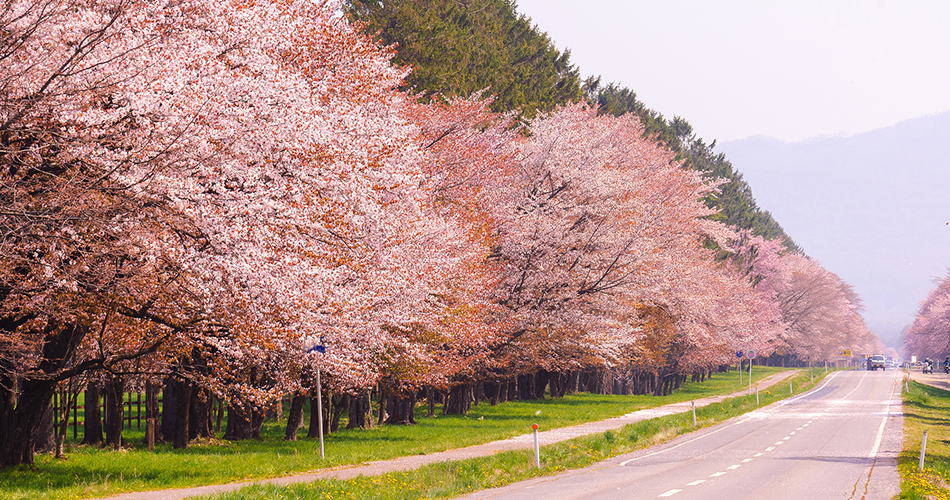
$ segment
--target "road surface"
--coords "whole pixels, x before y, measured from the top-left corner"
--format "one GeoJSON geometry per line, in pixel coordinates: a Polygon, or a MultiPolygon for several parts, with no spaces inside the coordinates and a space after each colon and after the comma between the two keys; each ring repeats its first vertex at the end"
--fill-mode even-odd
{"type": "Polygon", "coordinates": [[[715,426],[676,439],[663,445],[605,461],[588,468],[522,482],[469,495],[465,499],[643,499],[666,498],[678,500],[701,499],[795,499],[890,499],[899,492],[896,458],[902,443],[902,426],[900,388],[901,374],[896,371],[860,371],[836,372],[825,378],[816,389],[715,426]]]}

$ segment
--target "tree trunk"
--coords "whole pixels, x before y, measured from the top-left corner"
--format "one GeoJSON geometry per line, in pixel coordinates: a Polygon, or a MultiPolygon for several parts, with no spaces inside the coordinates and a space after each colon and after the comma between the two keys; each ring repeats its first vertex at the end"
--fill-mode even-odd
{"type": "Polygon", "coordinates": [[[288,415],[284,441],[296,441],[298,429],[302,426],[304,403],[307,397],[302,394],[295,394],[292,399],[291,407],[288,415]]]}
{"type": "Polygon", "coordinates": [[[253,410],[250,405],[241,406],[240,402],[235,401],[229,404],[227,408],[227,421],[224,439],[231,440],[242,440],[253,438],[252,419],[253,410]]]}
{"type": "Polygon", "coordinates": [[[525,401],[534,399],[535,393],[535,383],[536,379],[535,374],[518,375],[518,381],[519,399],[525,401]]]}
{"type": "Polygon", "coordinates": [[[571,371],[568,379],[567,388],[567,393],[576,393],[580,392],[579,385],[580,373],[577,371],[571,371]]]}
{"type": "Polygon", "coordinates": [[[116,450],[122,447],[123,415],[123,410],[125,382],[123,378],[118,376],[112,376],[109,380],[106,385],[106,444],[116,450]]]}
{"type": "Polygon", "coordinates": [[[478,406],[481,400],[485,399],[484,392],[484,387],[483,383],[479,381],[474,384],[473,397],[473,405],[478,406]]]}
{"type": "Polygon", "coordinates": [[[392,402],[392,408],[391,413],[386,422],[388,424],[401,424],[405,425],[412,424],[416,424],[414,417],[414,411],[416,399],[416,394],[413,392],[408,395],[404,396],[397,393],[393,394],[390,398],[392,402]]]}
{"type": "Polygon", "coordinates": [[[369,428],[371,421],[371,406],[370,391],[365,389],[360,391],[357,395],[350,398],[348,413],[348,421],[346,429],[369,428]]]}
{"type": "Polygon", "coordinates": [[[349,404],[349,395],[343,394],[338,397],[331,398],[334,402],[332,406],[333,409],[332,416],[329,427],[329,432],[334,433],[339,432],[339,424],[344,410],[346,410],[349,404]]]}
{"type": "Polygon", "coordinates": [[[90,381],[87,384],[85,392],[83,432],[84,436],[80,444],[91,445],[101,445],[103,442],[103,429],[99,404],[100,398],[100,387],[97,382],[90,381]]]}
{"type": "Polygon", "coordinates": [[[379,411],[377,420],[376,425],[379,426],[383,424],[388,418],[388,414],[391,406],[389,395],[389,391],[384,390],[380,390],[380,394],[379,411]]]}
{"type": "Polygon", "coordinates": [[[489,400],[491,406],[497,406],[499,399],[500,388],[500,384],[492,382],[485,382],[483,386],[485,393],[489,400]]]}
{"type": "Polygon", "coordinates": [[[427,413],[425,417],[430,418],[435,417],[436,395],[436,391],[433,387],[429,386],[426,389],[427,413]]]}
{"type": "Polygon", "coordinates": [[[508,401],[509,386],[510,384],[508,380],[501,380],[498,385],[498,391],[497,398],[498,402],[503,403],[508,401]]]}
{"type": "Polygon", "coordinates": [[[169,377],[164,380],[164,385],[162,393],[162,400],[161,425],[159,430],[156,434],[161,434],[165,440],[173,440],[176,433],[176,418],[180,396],[180,387],[181,383],[175,379],[169,377]]]}
{"type": "Polygon", "coordinates": [[[173,441],[173,449],[187,449],[190,439],[189,423],[191,410],[192,395],[194,391],[193,383],[187,381],[182,381],[180,387],[180,391],[177,408],[175,414],[175,431],[173,441]]]}
{"type": "Polygon", "coordinates": [[[256,410],[251,413],[251,437],[254,439],[261,439],[261,434],[262,427],[265,417],[265,412],[256,410]]]}
{"type": "Polygon", "coordinates": [[[560,375],[557,371],[550,374],[549,380],[550,394],[552,398],[556,398],[561,397],[560,393],[561,385],[562,385],[560,375]]]}
{"type": "Polygon", "coordinates": [[[37,432],[34,448],[35,452],[43,453],[48,452],[54,452],[56,444],[54,437],[54,421],[52,407],[52,401],[47,407],[42,416],[40,421],[40,425],[37,432]]]}
{"type": "Polygon", "coordinates": [[[462,415],[466,415],[470,409],[472,396],[472,384],[462,384],[451,388],[445,408],[446,408],[445,414],[462,415]]]}
{"type": "Polygon", "coordinates": [[[551,391],[552,397],[563,398],[568,393],[571,388],[571,383],[573,380],[573,374],[567,374],[556,372],[552,374],[551,383],[551,391]]]}
{"type": "Polygon", "coordinates": [[[540,370],[535,376],[536,380],[535,385],[535,399],[545,399],[545,391],[549,381],[550,381],[551,373],[546,370],[540,370]]]}
{"type": "Polygon", "coordinates": [[[226,406],[225,402],[221,399],[216,398],[217,400],[216,410],[215,417],[215,431],[216,433],[221,431],[221,427],[224,415],[226,410],[226,406]]]}
{"type": "Polygon", "coordinates": [[[310,406],[310,415],[307,438],[315,438],[319,437],[319,422],[318,401],[316,397],[309,398],[310,406]]]}
{"type": "Polygon", "coordinates": [[[211,393],[208,389],[202,388],[196,388],[192,391],[191,404],[189,415],[189,439],[194,439],[199,437],[206,438],[213,438],[212,421],[211,413],[212,407],[212,398],[211,393]]]}
{"type": "MultiPolygon", "coordinates": [[[[35,441],[40,422],[51,402],[57,381],[48,379],[18,379],[12,376],[12,367],[0,365],[0,468],[18,465],[32,465],[35,441]]],[[[51,322],[47,325],[39,370],[48,374],[57,372],[71,362],[73,355],[86,333],[86,328],[70,324],[60,329],[61,325],[51,322]]]]}
{"type": "Polygon", "coordinates": [[[147,445],[150,441],[149,430],[151,428],[155,435],[151,443],[165,443],[160,424],[158,426],[160,412],[159,401],[159,386],[151,381],[146,383],[145,412],[146,422],[150,419],[156,424],[152,426],[146,426],[146,431],[145,442],[147,445]]]}
{"type": "Polygon", "coordinates": [[[70,410],[74,408],[77,403],[78,397],[78,389],[75,384],[74,379],[70,378],[68,382],[61,385],[61,389],[59,392],[60,406],[60,410],[58,414],[59,421],[55,422],[56,428],[55,436],[56,440],[55,445],[55,458],[64,458],[64,442],[66,437],[70,415],[70,410]]]}
{"type": "Polygon", "coordinates": [[[26,380],[22,382],[19,399],[15,390],[8,389],[15,387],[12,378],[4,376],[0,388],[2,395],[0,399],[0,468],[17,465],[32,465],[34,461],[35,443],[42,419],[50,405],[55,384],[45,380],[26,380]]]}

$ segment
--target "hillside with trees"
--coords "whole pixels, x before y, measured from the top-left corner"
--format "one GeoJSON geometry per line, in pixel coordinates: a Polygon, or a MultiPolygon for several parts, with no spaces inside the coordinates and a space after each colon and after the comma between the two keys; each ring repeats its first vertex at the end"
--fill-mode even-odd
{"type": "Polygon", "coordinates": [[[375,33],[383,44],[396,46],[395,62],[413,68],[404,86],[426,96],[438,95],[467,97],[486,88],[495,98],[491,106],[495,112],[515,111],[530,117],[538,111],[550,111],[554,105],[586,100],[599,106],[600,112],[619,116],[629,112],[637,115],[644,127],[644,133],[669,147],[685,165],[703,173],[708,179],[725,179],[718,192],[707,196],[706,203],[718,212],[711,217],[727,224],[746,229],[770,239],[781,238],[789,250],[801,251],[770,214],[757,206],[750,187],[722,154],[713,152],[715,142],[708,144],[695,134],[687,121],[679,116],[670,120],[638,100],[634,91],[614,84],[602,85],[598,76],[581,80],[579,71],[569,62],[570,50],[559,51],[548,36],[517,11],[514,0],[428,0],[421,2],[401,2],[370,0],[349,0],[345,3],[348,14],[366,25],[367,33],[375,33]]]}
{"type": "Polygon", "coordinates": [[[495,112],[516,111],[530,118],[538,111],[551,111],[555,105],[579,101],[582,97],[578,70],[569,62],[570,52],[557,50],[547,35],[536,30],[526,17],[516,12],[514,2],[503,0],[428,0],[409,2],[397,2],[370,0],[350,0],[345,3],[349,15],[365,24],[366,33],[376,33],[381,44],[397,46],[392,63],[412,68],[401,87],[429,99],[435,95],[467,97],[488,87],[495,98],[490,106],[495,112]]]}

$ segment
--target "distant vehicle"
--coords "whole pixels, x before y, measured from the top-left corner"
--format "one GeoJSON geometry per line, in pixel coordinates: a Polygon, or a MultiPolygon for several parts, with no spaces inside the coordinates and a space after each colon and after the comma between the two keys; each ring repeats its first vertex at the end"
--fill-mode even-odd
{"type": "Polygon", "coordinates": [[[867,365],[867,370],[872,370],[876,371],[879,367],[882,371],[886,371],[886,361],[884,355],[874,355],[868,358],[867,365]]]}

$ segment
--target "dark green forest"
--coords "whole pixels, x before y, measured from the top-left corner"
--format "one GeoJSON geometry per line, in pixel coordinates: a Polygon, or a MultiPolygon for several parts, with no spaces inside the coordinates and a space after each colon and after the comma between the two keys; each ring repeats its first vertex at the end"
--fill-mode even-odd
{"type": "Polygon", "coordinates": [[[671,149],[686,166],[701,172],[705,177],[726,179],[718,195],[706,198],[707,205],[719,211],[715,219],[770,239],[781,237],[789,251],[801,251],[770,213],[757,207],[750,187],[722,153],[714,153],[715,141],[708,143],[696,135],[686,119],[679,117],[668,119],[639,100],[633,90],[614,83],[602,85],[600,76],[581,79],[580,70],[570,63],[570,50],[559,50],[548,36],[517,10],[516,2],[509,0],[419,0],[408,2],[381,0],[346,0],[345,9],[352,19],[365,23],[365,30],[384,44],[396,46],[395,64],[413,68],[404,86],[427,100],[445,96],[469,96],[486,88],[495,98],[491,108],[497,112],[516,112],[525,119],[552,109],[557,105],[584,100],[599,106],[600,112],[618,116],[628,113],[635,113],[644,124],[645,132],[671,149]]]}

